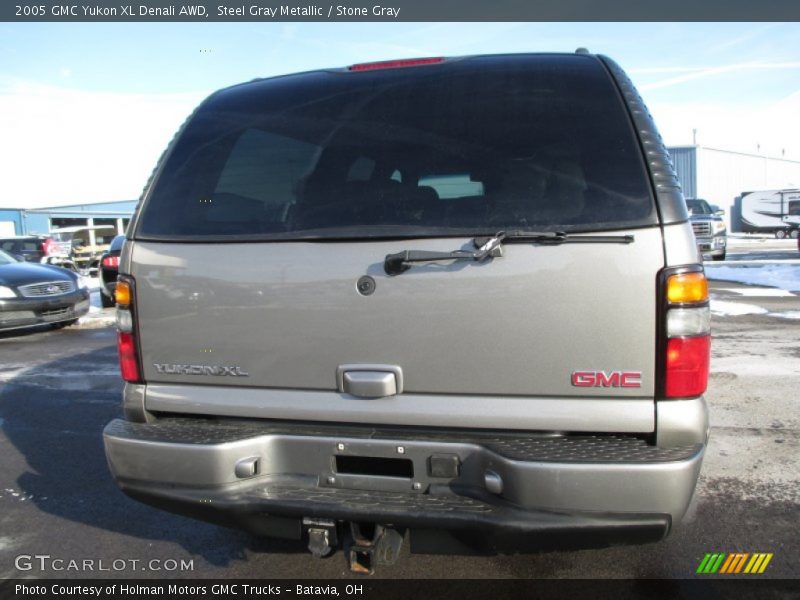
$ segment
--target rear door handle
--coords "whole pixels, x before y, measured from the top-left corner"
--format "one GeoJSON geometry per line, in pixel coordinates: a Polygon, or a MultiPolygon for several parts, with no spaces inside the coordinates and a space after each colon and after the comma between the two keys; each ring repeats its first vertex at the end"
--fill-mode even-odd
{"type": "Polygon", "coordinates": [[[337,369],[337,388],[339,392],[362,398],[381,398],[401,394],[403,386],[402,368],[392,365],[356,364],[349,365],[340,365],[337,369]]]}

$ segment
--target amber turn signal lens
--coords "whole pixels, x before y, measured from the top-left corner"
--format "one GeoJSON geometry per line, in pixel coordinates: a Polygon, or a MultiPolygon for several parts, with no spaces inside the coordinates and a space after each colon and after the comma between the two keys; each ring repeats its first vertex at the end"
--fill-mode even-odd
{"type": "Polygon", "coordinates": [[[118,306],[125,307],[129,306],[131,302],[131,291],[129,283],[122,281],[118,281],[115,290],[115,299],[118,306]]]}
{"type": "Polygon", "coordinates": [[[704,302],[708,300],[708,284],[705,275],[700,272],[689,272],[691,273],[676,274],[669,277],[667,281],[667,298],[670,303],[693,303],[704,302]]]}

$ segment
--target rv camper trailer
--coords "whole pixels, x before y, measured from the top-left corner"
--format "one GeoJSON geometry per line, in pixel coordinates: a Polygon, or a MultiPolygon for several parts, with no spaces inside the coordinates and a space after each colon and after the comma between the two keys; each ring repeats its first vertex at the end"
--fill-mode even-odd
{"type": "Polygon", "coordinates": [[[742,231],[750,233],[775,233],[777,237],[783,237],[792,231],[796,237],[796,232],[800,223],[800,189],[785,189],[764,191],[745,192],[741,195],[740,208],[742,231]]]}

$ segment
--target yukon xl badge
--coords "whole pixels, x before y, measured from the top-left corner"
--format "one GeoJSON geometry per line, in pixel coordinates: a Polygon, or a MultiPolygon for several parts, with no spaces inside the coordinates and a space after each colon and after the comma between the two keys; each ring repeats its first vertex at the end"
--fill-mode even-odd
{"type": "Polygon", "coordinates": [[[607,374],[605,371],[574,371],[571,376],[572,385],[578,387],[614,387],[637,388],[641,388],[641,372],[613,371],[607,374]]]}
{"type": "Polygon", "coordinates": [[[187,365],[160,363],[153,363],[158,373],[165,374],[201,375],[222,376],[247,377],[250,375],[245,372],[238,366],[206,365],[187,365]]]}

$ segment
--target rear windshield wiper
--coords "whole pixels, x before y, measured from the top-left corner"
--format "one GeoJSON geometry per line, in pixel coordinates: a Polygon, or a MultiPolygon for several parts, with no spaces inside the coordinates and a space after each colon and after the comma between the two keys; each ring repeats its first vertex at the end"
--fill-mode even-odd
{"type": "Polygon", "coordinates": [[[502,246],[507,243],[531,243],[545,245],[557,245],[565,243],[617,243],[628,244],[634,241],[634,235],[622,235],[602,236],[582,234],[569,234],[562,232],[550,232],[546,233],[530,232],[499,232],[493,236],[487,237],[476,237],[473,241],[476,251],[462,250],[447,252],[416,250],[406,250],[385,256],[384,269],[388,275],[396,275],[407,271],[414,263],[435,262],[451,260],[465,260],[480,262],[490,258],[501,257],[503,253],[502,246]]]}

